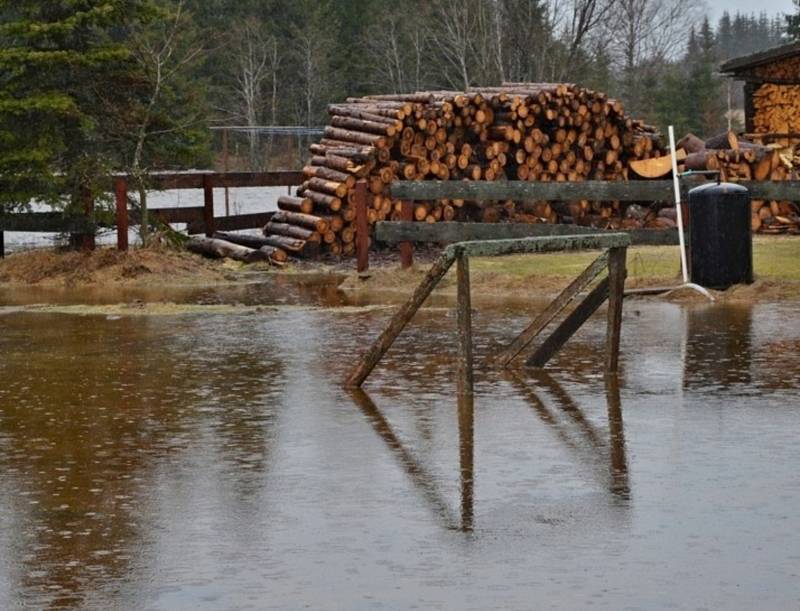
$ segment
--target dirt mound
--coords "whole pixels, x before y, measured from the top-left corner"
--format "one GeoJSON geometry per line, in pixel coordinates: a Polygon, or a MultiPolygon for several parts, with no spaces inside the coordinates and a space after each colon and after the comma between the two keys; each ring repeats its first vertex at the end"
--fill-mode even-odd
{"type": "Polygon", "coordinates": [[[122,252],[107,247],[90,252],[60,251],[48,249],[20,252],[0,261],[0,283],[13,285],[68,286],[95,284],[107,286],[113,285],[206,284],[227,281],[231,274],[223,268],[219,262],[212,262],[190,253],[164,248],[139,249],[122,252]]]}

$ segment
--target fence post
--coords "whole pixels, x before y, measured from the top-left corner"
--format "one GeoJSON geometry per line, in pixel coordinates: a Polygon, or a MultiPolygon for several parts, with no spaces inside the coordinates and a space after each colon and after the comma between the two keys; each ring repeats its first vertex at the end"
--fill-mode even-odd
{"type": "Polygon", "coordinates": [[[121,251],[127,251],[129,247],[128,236],[129,221],[127,203],[128,205],[128,186],[127,179],[123,177],[118,177],[115,181],[116,215],[117,241],[117,248],[121,251]]]}
{"type": "MultiPolygon", "coordinates": [[[[228,129],[224,128],[222,133],[223,153],[223,170],[226,174],[229,170],[229,161],[228,138],[228,129]]],[[[229,200],[229,190],[227,183],[224,189],[225,201],[225,215],[226,217],[230,215],[229,200]]]]}
{"type": "Polygon", "coordinates": [[[621,331],[622,311],[626,273],[626,247],[610,249],[608,268],[609,296],[608,317],[606,343],[606,374],[616,373],[618,369],[619,352],[621,331]]]}
{"type": "Polygon", "coordinates": [[[470,285],[468,256],[463,252],[459,252],[457,260],[457,317],[459,346],[458,353],[458,395],[473,395],[473,364],[470,285]]]}
{"type": "Polygon", "coordinates": [[[210,175],[204,175],[203,178],[204,200],[204,216],[205,232],[207,237],[212,237],[215,231],[213,184],[210,175]]]}
{"type": "Polygon", "coordinates": [[[0,229],[0,259],[4,258],[5,256],[4,230],[0,229]]]}
{"type": "MultiPolygon", "coordinates": [[[[413,265],[413,242],[401,242],[399,245],[401,268],[406,269],[413,265]]],[[[409,222],[413,221],[413,206],[411,200],[401,200],[401,209],[400,220],[403,221],[409,222]]]]}
{"type": "Polygon", "coordinates": [[[369,269],[369,229],[367,213],[367,186],[366,181],[362,179],[357,182],[355,189],[356,227],[356,242],[357,272],[362,273],[369,269]]]}

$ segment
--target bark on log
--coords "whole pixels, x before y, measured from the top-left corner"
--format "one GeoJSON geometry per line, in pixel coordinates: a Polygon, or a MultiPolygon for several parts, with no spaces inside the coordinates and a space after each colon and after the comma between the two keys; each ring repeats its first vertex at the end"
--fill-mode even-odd
{"type": "Polygon", "coordinates": [[[203,237],[192,237],[186,244],[186,248],[192,252],[213,258],[229,258],[247,263],[251,263],[259,261],[265,261],[269,259],[268,255],[262,251],[237,244],[225,240],[203,237]]]}
{"type": "Polygon", "coordinates": [[[312,212],[314,207],[313,203],[310,199],[297,197],[285,196],[278,197],[277,205],[280,210],[308,214],[312,212]]]}

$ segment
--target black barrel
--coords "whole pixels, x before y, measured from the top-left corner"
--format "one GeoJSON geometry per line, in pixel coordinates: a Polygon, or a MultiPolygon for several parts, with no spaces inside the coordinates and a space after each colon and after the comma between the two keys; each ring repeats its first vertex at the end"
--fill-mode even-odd
{"type": "Polygon", "coordinates": [[[751,204],[748,190],[740,185],[726,183],[712,183],[692,189],[689,194],[691,281],[707,288],[725,289],[737,283],[753,283],[751,217],[751,204]]]}

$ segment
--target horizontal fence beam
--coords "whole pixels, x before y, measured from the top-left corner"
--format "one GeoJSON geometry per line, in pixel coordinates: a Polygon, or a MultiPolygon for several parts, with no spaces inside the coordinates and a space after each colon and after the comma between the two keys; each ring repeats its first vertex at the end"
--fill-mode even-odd
{"type": "Polygon", "coordinates": [[[631,238],[625,233],[604,233],[567,236],[555,236],[528,238],[463,242],[450,245],[444,251],[445,256],[449,258],[455,258],[463,255],[468,256],[485,257],[567,251],[602,249],[629,247],[631,238]]]}
{"type": "Polygon", "coordinates": [[[167,173],[157,172],[150,174],[147,178],[148,187],[159,190],[180,189],[200,189],[204,187],[204,179],[208,179],[213,188],[235,188],[287,186],[296,186],[302,184],[304,177],[303,173],[299,171],[280,171],[278,172],[183,172],[167,173]]]}
{"type": "MultiPolygon", "coordinates": [[[[423,242],[446,244],[468,241],[593,234],[606,235],[608,230],[573,225],[516,223],[487,223],[453,222],[425,223],[419,222],[385,221],[376,223],[376,240],[384,243],[423,242]]],[[[631,245],[677,245],[679,242],[677,229],[656,230],[652,229],[636,229],[634,230],[615,230],[615,233],[625,233],[630,237],[631,245]]]]}
{"type": "MultiPolygon", "coordinates": [[[[390,186],[392,198],[414,200],[461,199],[475,201],[497,200],[534,201],[572,201],[579,200],[602,201],[618,200],[622,201],[661,202],[674,203],[673,182],[666,180],[607,181],[557,182],[500,181],[395,181],[390,186]]],[[[736,183],[748,189],[753,199],[800,201],[800,181],[740,181],[736,183]]],[[[683,198],[687,196],[690,189],[709,182],[696,178],[681,179],[683,198]]]]}
{"type": "MultiPolygon", "coordinates": [[[[93,232],[99,228],[112,228],[114,223],[101,221],[92,222],[81,216],[68,217],[58,212],[25,212],[4,215],[0,215],[0,231],[42,233],[80,233],[93,232]]],[[[182,207],[180,208],[153,208],[148,211],[151,217],[168,224],[181,223],[186,224],[190,233],[205,233],[204,207],[182,207]]],[[[267,212],[236,215],[225,217],[215,217],[215,228],[224,231],[259,228],[268,223],[275,212],[267,212]]],[[[139,210],[128,209],[130,221],[135,224],[140,223],[139,210]]]]}
{"type": "Polygon", "coordinates": [[[0,214],[0,231],[33,232],[64,232],[79,233],[92,232],[97,228],[97,224],[82,216],[66,216],[60,212],[21,212],[9,214],[0,214]]]}

